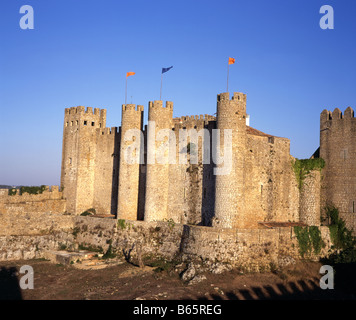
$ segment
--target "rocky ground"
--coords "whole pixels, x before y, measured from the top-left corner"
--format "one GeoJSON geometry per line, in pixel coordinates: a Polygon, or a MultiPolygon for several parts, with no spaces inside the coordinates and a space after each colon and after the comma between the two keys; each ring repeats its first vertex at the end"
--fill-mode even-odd
{"type": "Polygon", "coordinates": [[[0,262],[0,299],[49,300],[174,300],[190,299],[195,300],[230,300],[323,299],[356,299],[355,288],[348,288],[343,285],[336,285],[334,290],[321,290],[319,284],[321,276],[319,272],[321,264],[316,262],[299,262],[280,271],[262,273],[244,274],[237,270],[227,270],[217,267],[214,272],[199,272],[199,268],[194,265],[180,265],[168,268],[160,266],[147,266],[140,268],[123,260],[105,268],[93,269],[81,269],[73,265],[64,265],[41,260],[28,260],[24,261],[14,261],[0,262]],[[19,272],[22,265],[29,265],[33,267],[34,273],[34,289],[21,290],[19,286],[19,281],[22,276],[19,272]]]}

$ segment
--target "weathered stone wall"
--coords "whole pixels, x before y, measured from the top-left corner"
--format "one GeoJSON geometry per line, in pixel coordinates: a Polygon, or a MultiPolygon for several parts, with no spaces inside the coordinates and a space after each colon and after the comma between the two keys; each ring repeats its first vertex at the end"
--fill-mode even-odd
{"type": "Polygon", "coordinates": [[[321,179],[319,170],[313,170],[307,174],[303,182],[302,187],[300,194],[300,222],[304,223],[310,226],[320,226],[320,190],[321,179]]]}
{"type": "Polygon", "coordinates": [[[339,108],[335,108],[333,112],[324,109],[320,116],[320,157],[325,160],[325,166],[323,170],[323,174],[321,202],[322,209],[327,205],[331,205],[335,206],[339,209],[341,217],[347,222],[347,227],[356,229],[356,169],[355,163],[356,153],[356,142],[355,138],[356,132],[356,119],[352,108],[348,106],[343,115],[339,108]]]}
{"type": "Polygon", "coordinates": [[[249,218],[248,212],[245,208],[245,202],[246,198],[245,193],[245,161],[247,137],[246,128],[246,95],[235,91],[230,101],[229,93],[222,93],[217,96],[217,128],[220,134],[219,150],[213,150],[219,156],[224,153],[224,163],[220,164],[216,164],[216,171],[221,170],[215,177],[215,214],[213,224],[215,226],[229,228],[234,227],[245,228],[249,218]],[[231,135],[231,144],[227,143],[227,135],[229,131],[231,135]],[[226,157],[227,151],[231,148],[231,157],[226,157]],[[231,172],[223,172],[222,168],[229,168],[231,172]]]}
{"type": "Polygon", "coordinates": [[[295,176],[291,166],[290,145],[289,139],[275,137],[260,133],[251,132],[248,136],[247,152],[246,157],[246,169],[245,187],[246,211],[249,212],[246,227],[251,228],[255,228],[258,222],[267,221],[299,221],[299,192],[295,176]]]}
{"type": "MultiPolygon", "coordinates": [[[[180,258],[187,261],[196,261],[208,264],[217,262],[224,263],[250,271],[258,271],[267,270],[273,266],[281,266],[287,261],[300,258],[298,241],[294,232],[293,228],[257,229],[251,229],[217,228],[176,224],[165,222],[119,221],[112,219],[101,219],[89,217],[75,217],[75,226],[79,231],[76,241],[83,246],[96,247],[106,251],[110,243],[115,251],[136,258],[136,247],[141,245],[143,256],[163,258],[170,260],[180,258]]],[[[321,256],[326,256],[331,246],[328,227],[320,227],[325,246],[319,255],[310,254],[309,258],[316,259],[321,256]]]]}
{"type": "Polygon", "coordinates": [[[55,231],[65,231],[71,229],[73,226],[73,219],[71,216],[62,214],[57,214],[42,212],[35,213],[24,212],[24,210],[15,210],[11,209],[11,212],[0,212],[0,235],[27,235],[40,235],[49,233],[55,231]]]}
{"type": "Polygon", "coordinates": [[[46,189],[42,193],[38,194],[34,194],[24,193],[20,196],[20,190],[18,189],[15,195],[8,195],[8,189],[1,190],[0,195],[0,214],[2,215],[16,213],[51,213],[53,214],[66,212],[66,201],[63,197],[63,192],[59,191],[58,186],[51,186],[53,187],[46,186],[46,189]]]}
{"type": "Polygon", "coordinates": [[[169,133],[173,126],[173,103],[167,101],[165,108],[162,101],[149,102],[147,145],[146,187],[145,200],[145,221],[156,221],[168,219],[168,201],[169,179],[169,152],[165,146],[169,145],[169,133]]]}
{"type": "Polygon", "coordinates": [[[106,128],[96,131],[96,142],[95,165],[94,188],[93,208],[95,208],[97,214],[116,214],[117,210],[118,185],[119,163],[120,133],[116,127],[106,128]]]}
{"type": "Polygon", "coordinates": [[[141,158],[141,147],[144,142],[142,137],[143,115],[143,106],[137,106],[131,104],[122,106],[122,120],[121,133],[120,154],[119,177],[118,200],[118,209],[117,216],[122,219],[129,219],[134,220],[138,218],[140,168],[141,158]],[[129,134],[126,138],[126,134],[135,129],[136,133],[129,134]],[[135,140],[126,140],[131,138],[135,140]]]}
{"type": "Polygon", "coordinates": [[[97,143],[97,130],[105,128],[106,122],[106,110],[95,108],[94,113],[91,107],[77,106],[79,107],[65,108],[65,115],[63,133],[62,162],[61,179],[61,187],[64,187],[64,196],[67,200],[67,210],[72,213],[79,214],[88,209],[93,207],[94,203],[94,191],[95,169],[96,164],[95,159],[97,143]]]}
{"type": "MultiPolygon", "coordinates": [[[[45,250],[56,250],[62,245],[68,248],[74,244],[73,231],[74,224],[73,217],[60,210],[60,205],[56,210],[52,210],[52,203],[65,204],[65,200],[59,199],[44,199],[39,201],[23,202],[17,202],[0,205],[0,260],[25,259],[42,258],[45,250]]],[[[32,199],[38,196],[44,198],[50,194],[45,192],[41,195],[33,195],[23,194],[25,198],[32,199]]]]}
{"type": "Polygon", "coordinates": [[[44,258],[44,255],[47,250],[57,250],[62,247],[70,248],[74,242],[74,238],[72,234],[67,232],[52,232],[54,233],[43,235],[22,235],[6,236],[0,235],[0,261],[12,260],[33,259],[44,258]]]}

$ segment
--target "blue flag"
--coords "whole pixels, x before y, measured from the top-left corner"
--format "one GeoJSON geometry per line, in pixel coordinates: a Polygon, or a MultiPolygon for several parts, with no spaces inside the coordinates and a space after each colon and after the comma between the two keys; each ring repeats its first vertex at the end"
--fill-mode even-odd
{"type": "Polygon", "coordinates": [[[173,66],[166,68],[162,68],[162,74],[168,71],[172,68],[174,67],[173,66]]]}

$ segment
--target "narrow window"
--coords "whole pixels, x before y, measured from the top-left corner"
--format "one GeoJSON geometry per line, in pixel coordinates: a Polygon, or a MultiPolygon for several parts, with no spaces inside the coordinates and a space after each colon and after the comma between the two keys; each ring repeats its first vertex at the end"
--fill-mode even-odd
{"type": "Polygon", "coordinates": [[[87,125],[87,121],[84,121],[84,125],[86,126],[87,125]]]}
{"type": "Polygon", "coordinates": [[[96,124],[93,122],[90,124],[93,126],[96,124]]]}
{"type": "Polygon", "coordinates": [[[66,128],[68,126],[68,122],[66,122],[66,128]]]}
{"type": "Polygon", "coordinates": [[[71,121],[71,126],[73,126],[73,121],[71,121]]]}
{"type": "Polygon", "coordinates": [[[76,125],[78,125],[78,120],[76,120],[76,125]]]}
{"type": "Polygon", "coordinates": [[[69,158],[69,163],[71,166],[72,162],[72,158],[69,158]]]}

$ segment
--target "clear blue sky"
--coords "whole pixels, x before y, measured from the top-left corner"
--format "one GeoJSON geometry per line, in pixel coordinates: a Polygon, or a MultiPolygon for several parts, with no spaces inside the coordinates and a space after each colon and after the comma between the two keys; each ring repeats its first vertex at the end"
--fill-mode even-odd
{"type": "Polygon", "coordinates": [[[247,110],[251,117],[251,126],[267,133],[291,139],[291,155],[300,158],[307,158],[319,147],[319,114],[324,108],[333,109],[338,106],[343,112],[348,105],[356,109],[356,1],[352,0],[253,0],[247,1],[203,0],[143,0],[139,1],[99,0],[74,1],[64,0],[2,0],[0,6],[0,151],[0,184],[25,185],[59,185],[60,173],[64,108],[81,105],[107,109],[107,127],[119,126],[121,122],[121,105],[124,101],[126,71],[135,71],[136,75],[129,78],[128,102],[144,105],[146,120],[148,100],[159,100],[161,67],[175,66],[164,76],[163,100],[174,101],[174,116],[193,114],[214,114],[216,110],[216,94],[226,91],[226,73],[228,56],[235,57],[237,62],[230,68],[229,92],[238,91],[247,93],[247,110]],[[333,5],[335,16],[335,30],[322,30],[319,25],[321,5],[333,5]],[[20,7],[27,4],[34,8],[34,30],[23,30],[19,28],[20,7]]]}

